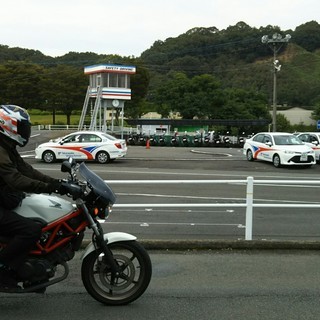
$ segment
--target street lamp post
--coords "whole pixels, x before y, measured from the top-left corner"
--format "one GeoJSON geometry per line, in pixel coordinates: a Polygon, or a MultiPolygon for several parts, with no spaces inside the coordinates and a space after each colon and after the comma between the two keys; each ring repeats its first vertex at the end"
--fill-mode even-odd
{"type": "Polygon", "coordinates": [[[272,126],[272,131],[275,132],[276,130],[276,125],[277,103],[277,72],[279,72],[281,68],[281,64],[280,66],[279,61],[276,57],[278,51],[279,51],[283,44],[288,42],[291,38],[291,34],[287,34],[284,38],[278,33],[274,33],[272,37],[270,38],[266,35],[263,36],[261,40],[263,44],[264,43],[268,44],[273,51],[273,105],[272,126]]]}

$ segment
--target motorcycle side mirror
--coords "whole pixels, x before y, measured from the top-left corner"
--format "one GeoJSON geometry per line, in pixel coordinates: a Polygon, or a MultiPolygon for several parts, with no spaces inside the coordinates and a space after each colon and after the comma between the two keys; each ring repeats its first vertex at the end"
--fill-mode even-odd
{"type": "Polygon", "coordinates": [[[71,174],[72,169],[75,168],[77,163],[76,162],[72,157],[69,157],[68,160],[63,161],[62,165],[61,166],[61,171],[63,172],[67,172],[71,174]]]}
{"type": "Polygon", "coordinates": [[[63,162],[61,166],[61,172],[66,172],[71,173],[72,165],[68,160],[67,160],[63,161],[63,162]]]}

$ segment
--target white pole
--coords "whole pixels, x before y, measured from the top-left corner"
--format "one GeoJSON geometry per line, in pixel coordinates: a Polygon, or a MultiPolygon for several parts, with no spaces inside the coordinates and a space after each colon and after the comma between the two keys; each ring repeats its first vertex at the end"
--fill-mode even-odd
{"type": "Polygon", "coordinates": [[[253,218],[253,177],[247,177],[247,183],[246,202],[246,221],[245,226],[246,224],[245,235],[245,240],[252,240],[252,236],[253,218]]]}

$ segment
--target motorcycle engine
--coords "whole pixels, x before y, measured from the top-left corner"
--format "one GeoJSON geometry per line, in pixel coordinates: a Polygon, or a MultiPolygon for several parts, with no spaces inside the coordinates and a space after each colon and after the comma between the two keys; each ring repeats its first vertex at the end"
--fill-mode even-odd
{"type": "Polygon", "coordinates": [[[18,271],[18,275],[24,280],[35,281],[39,281],[49,279],[49,278],[54,276],[55,272],[55,267],[48,261],[44,259],[30,259],[23,263],[23,264],[19,269],[18,271]]]}

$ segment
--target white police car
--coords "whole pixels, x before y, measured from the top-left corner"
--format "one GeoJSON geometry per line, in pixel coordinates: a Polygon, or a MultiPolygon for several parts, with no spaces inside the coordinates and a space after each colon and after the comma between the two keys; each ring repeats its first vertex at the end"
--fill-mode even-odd
{"type": "Polygon", "coordinates": [[[96,161],[102,164],[107,163],[113,160],[124,157],[127,152],[127,146],[125,140],[118,139],[106,133],[95,131],[80,131],[78,132],[72,133],[65,136],[39,145],[35,150],[35,158],[43,161],[47,163],[51,163],[57,160],[68,159],[70,156],[77,160],[91,160],[96,161]]]}
{"type": "Polygon", "coordinates": [[[263,132],[255,135],[249,139],[247,139],[244,145],[243,152],[248,161],[261,160],[272,162],[275,167],[279,167],[282,165],[301,165],[310,166],[316,163],[315,154],[314,150],[309,146],[305,145],[301,140],[291,133],[275,132],[263,132]]]}

